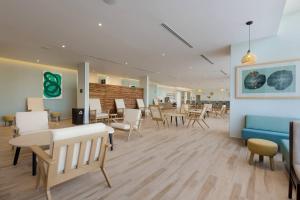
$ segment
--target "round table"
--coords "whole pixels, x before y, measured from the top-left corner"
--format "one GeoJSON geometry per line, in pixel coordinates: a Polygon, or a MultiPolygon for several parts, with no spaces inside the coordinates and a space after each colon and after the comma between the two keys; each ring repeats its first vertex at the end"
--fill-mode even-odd
{"type": "MultiPolygon", "coordinates": [[[[51,131],[50,129],[48,130],[40,131],[32,134],[22,135],[16,137],[9,140],[9,144],[16,147],[16,150],[14,158],[13,165],[17,164],[20,151],[21,147],[29,147],[34,145],[41,146],[50,146],[50,141],[51,131]]],[[[109,135],[109,139],[111,146],[111,150],[113,150],[113,136],[114,130],[111,126],[106,126],[106,131],[108,131],[109,135]]],[[[32,175],[35,176],[36,174],[36,157],[35,153],[32,153],[32,175]]]]}

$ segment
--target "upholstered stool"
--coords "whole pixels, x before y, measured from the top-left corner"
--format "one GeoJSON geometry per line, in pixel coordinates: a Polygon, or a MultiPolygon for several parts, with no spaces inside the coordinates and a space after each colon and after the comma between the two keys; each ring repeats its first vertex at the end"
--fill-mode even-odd
{"type": "Polygon", "coordinates": [[[55,119],[55,121],[60,121],[61,119],[61,113],[59,112],[51,112],[50,115],[52,120],[55,119]]]}
{"type": "Polygon", "coordinates": [[[13,125],[13,124],[15,120],[15,116],[13,115],[4,115],[2,118],[5,124],[6,127],[7,123],[9,124],[7,125],[13,125]]]}
{"type": "Polygon", "coordinates": [[[278,145],[275,143],[274,142],[262,139],[255,139],[253,138],[248,140],[248,148],[251,153],[249,161],[249,165],[253,163],[254,154],[258,154],[259,156],[259,160],[262,161],[263,161],[263,156],[268,156],[270,160],[270,166],[271,170],[274,170],[274,162],[273,158],[276,154],[278,150],[278,145]]]}

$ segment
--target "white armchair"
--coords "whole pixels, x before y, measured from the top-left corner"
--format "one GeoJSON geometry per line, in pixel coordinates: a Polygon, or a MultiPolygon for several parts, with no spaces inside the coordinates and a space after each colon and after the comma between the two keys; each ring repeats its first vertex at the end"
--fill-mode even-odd
{"type": "Polygon", "coordinates": [[[141,125],[141,111],[138,109],[125,109],[124,112],[124,120],[122,123],[118,122],[111,123],[110,126],[116,129],[122,130],[128,132],[128,138],[127,138],[129,141],[129,138],[132,132],[134,131],[138,132],[141,137],[141,134],[139,130],[139,129],[141,125]]]}
{"type": "Polygon", "coordinates": [[[144,100],[142,99],[136,99],[138,108],[138,110],[139,108],[144,116],[146,115],[147,108],[144,103],[144,100]]]}
{"type": "Polygon", "coordinates": [[[50,189],[54,186],[89,172],[93,172],[101,169],[104,176],[109,187],[112,186],[104,168],[107,149],[109,145],[107,143],[108,134],[106,127],[103,123],[98,123],[96,124],[92,124],[73,127],[53,130],[52,131],[50,143],[50,150],[48,154],[47,151],[43,151],[39,146],[31,146],[32,151],[37,155],[38,161],[38,170],[36,187],[38,188],[41,180],[45,187],[48,200],[51,199],[50,189]]]}
{"type": "Polygon", "coordinates": [[[99,120],[109,119],[109,110],[107,113],[103,112],[102,113],[102,109],[100,99],[92,98],[89,99],[90,116],[90,121],[94,121],[97,122],[99,120]]]}
{"type": "Polygon", "coordinates": [[[124,99],[115,99],[115,103],[118,116],[121,116],[119,117],[124,118],[124,111],[126,107],[125,108],[125,104],[124,99]]]}
{"type": "Polygon", "coordinates": [[[44,104],[43,98],[37,97],[28,97],[27,100],[27,110],[30,111],[50,111],[47,109],[45,109],[44,104]]]}
{"type": "MultiPolygon", "coordinates": [[[[16,115],[16,126],[14,134],[14,138],[15,137],[19,135],[26,135],[30,134],[48,132],[50,131],[48,123],[48,113],[45,111],[36,111],[34,112],[17,112],[16,115]]],[[[21,147],[16,147],[16,150],[13,164],[16,165],[18,161],[19,154],[21,149],[21,147]]]]}

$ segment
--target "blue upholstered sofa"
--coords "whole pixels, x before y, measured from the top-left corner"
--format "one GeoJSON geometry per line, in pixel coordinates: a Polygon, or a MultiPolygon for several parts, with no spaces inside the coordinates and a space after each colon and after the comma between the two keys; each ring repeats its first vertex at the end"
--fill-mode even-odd
{"type": "Polygon", "coordinates": [[[251,115],[247,115],[245,119],[245,128],[243,128],[242,133],[242,138],[246,141],[250,138],[257,138],[269,140],[274,142],[278,144],[279,145],[279,149],[283,156],[283,158],[286,162],[288,167],[289,165],[289,122],[295,120],[295,118],[279,117],[263,116],[251,115]]]}

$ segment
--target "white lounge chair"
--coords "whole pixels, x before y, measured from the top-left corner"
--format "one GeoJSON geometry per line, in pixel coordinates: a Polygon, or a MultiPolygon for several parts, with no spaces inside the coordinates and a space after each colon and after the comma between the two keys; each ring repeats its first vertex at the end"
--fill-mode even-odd
{"type": "Polygon", "coordinates": [[[98,122],[98,120],[106,120],[104,119],[108,120],[109,118],[109,110],[107,113],[103,112],[102,111],[101,102],[100,104],[100,99],[92,98],[90,98],[89,101],[90,117],[90,121],[98,122]]]}
{"type": "Polygon", "coordinates": [[[158,127],[159,129],[159,122],[162,122],[165,127],[165,125],[166,123],[169,128],[169,123],[167,118],[166,116],[162,114],[160,107],[161,106],[156,105],[152,105],[150,106],[149,107],[152,119],[155,121],[156,121],[158,127]]]}
{"type": "Polygon", "coordinates": [[[138,109],[140,109],[143,115],[145,116],[146,114],[147,107],[145,106],[144,101],[143,99],[136,99],[137,103],[138,109]]]}
{"type": "Polygon", "coordinates": [[[115,99],[115,102],[117,113],[119,117],[119,118],[123,118],[124,116],[124,111],[126,107],[125,106],[124,99],[115,99]]]}
{"type": "Polygon", "coordinates": [[[36,186],[38,189],[41,180],[46,190],[47,199],[50,200],[51,198],[50,190],[52,187],[89,172],[93,172],[97,170],[101,170],[109,187],[111,187],[111,184],[105,170],[105,161],[107,149],[109,146],[107,143],[108,133],[105,124],[101,123],[93,124],[60,129],[52,130],[50,145],[50,152],[44,151],[38,146],[32,146],[31,149],[37,155],[38,161],[38,170],[36,186]]]}
{"type": "Polygon", "coordinates": [[[128,132],[128,138],[127,138],[129,141],[129,138],[133,131],[135,131],[139,133],[141,137],[141,134],[139,130],[141,125],[141,111],[138,109],[125,109],[124,112],[124,121],[122,122],[115,122],[110,124],[110,126],[116,129],[122,130],[128,132]]]}

